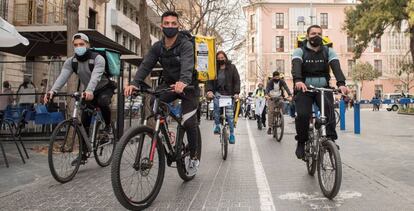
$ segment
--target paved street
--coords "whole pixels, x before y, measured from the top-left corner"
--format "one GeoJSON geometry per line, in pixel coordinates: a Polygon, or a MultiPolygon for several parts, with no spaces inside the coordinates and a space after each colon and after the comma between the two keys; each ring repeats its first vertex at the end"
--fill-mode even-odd
{"type": "MultiPolygon", "coordinates": [[[[193,181],[183,183],[175,169],[167,167],[163,186],[160,193],[149,210],[414,210],[414,116],[399,115],[393,112],[362,110],[361,115],[361,135],[354,135],[352,131],[353,113],[347,112],[347,130],[339,132],[339,143],[343,166],[343,180],[340,192],[334,201],[323,197],[316,177],[312,177],[307,174],[305,163],[295,158],[294,153],[295,148],[293,119],[285,115],[285,136],[280,144],[267,135],[265,130],[258,131],[253,120],[240,120],[236,132],[236,145],[230,145],[228,158],[225,162],[221,158],[218,137],[212,134],[213,122],[203,120],[202,125],[203,149],[200,171],[193,181]]],[[[31,158],[26,165],[22,164],[15,152],[9,151],[8,155],[11,167],[6,169],[2,158],[0,158],[0,210],[122,210],[113,193],[110,181],[110,168],[99,168],[92,159],[86,166],[82,166],[73,181],[63,185],[57,182],[51,177],[47,164],[47,155],[30,151],[31,158]]],[[[13,145],[7,144],[7,149],[14,149],[13,145]]]]}

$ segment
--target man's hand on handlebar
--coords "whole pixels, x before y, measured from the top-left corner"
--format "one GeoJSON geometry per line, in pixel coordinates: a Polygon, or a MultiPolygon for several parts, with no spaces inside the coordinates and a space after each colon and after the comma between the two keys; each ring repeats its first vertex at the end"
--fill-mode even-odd
{"type": "Polygon", "coordinates": [[[177,94],[183,93],[184,89],[187,85],[184,83],[180,81],[177,81],[175,84],[171,85],[171,88],[175,91],[173,92],[179,93],[177,94]]]}
{"type": "Polygon", "coordinates": [[[53,100],[54,92],[52,91],[47,92],[44,96],[44,100],[43,98],[44,101],[44,104],[47,104],[52,98],[53,100]]]}
{"type": "Polygon", "coordinates": [[[304,92],[308,91],[308,90],[305,83],[301,82],[296,82],[295,85],[295,89],[298,90],[302,90],[302,92],[304,92]]]}
{"type": "Polygon", "coordinates": [[[126,86],[124,89],[124,95],[128,97],[129,96],[131,96],[134,91],[138,90],[138,87],[137,87],[133,85],[128,85],[130,86],[126,86]]]}
{"type": "Polygon", "coordinates": [[[92,101],[94,98],[94,96],[92,92],[86,91],[82,93],[82,98],[83,98],[87,101],[92,101]]]}

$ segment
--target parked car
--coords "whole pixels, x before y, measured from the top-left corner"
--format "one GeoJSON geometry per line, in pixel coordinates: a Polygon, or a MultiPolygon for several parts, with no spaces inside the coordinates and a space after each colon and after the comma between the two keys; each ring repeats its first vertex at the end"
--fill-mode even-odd
{"type": "Polygon", "coordinates": [[[385,93],[383,96],[383,101],[387,103],[384,103],[384,106],[387,111],[398,111],[399,107],[398,100],[404,96],[400,93],[385,93]],[[388,103],[386,102],[390,100],[392,102],[388,103]]]}

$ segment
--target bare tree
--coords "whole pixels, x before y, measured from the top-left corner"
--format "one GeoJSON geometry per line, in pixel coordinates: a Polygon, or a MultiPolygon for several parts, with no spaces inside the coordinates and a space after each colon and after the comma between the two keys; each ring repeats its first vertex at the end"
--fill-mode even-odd
{"type": "MultiPolygon", "coordinates": [[[[138,20],[138,24],[140,28],[141,46],[141,55],[146,55],[148,51],[149,51],[151,47],[150,28],[150,22],[147,11],[148,10],[148,6],[146,0],[140,0],[139,3],[138,20]]],[[[145,116],[146,116],[151,112],[150,99],[151,97],[147,95],[145,98],[144,111],[145,116]]],[[[153,121],[149,121],[147,126],[153,127],[156,123],[153,121]]],[[[150,77],[149,75],[146,79],[146,83],[150,84],[150,77]]]]}
{"type": "Polygon", "coordinates": [[[180,18],[181,24],[188,30],[194,34],[199,34],[207,36],[213,36],[219,38],[216,40],[218,45],[226,45],[230,50],[244,39],[244,31],[242,29],[245,25],[245,18],[243,17],[241,9],[243,0],[190,0],[186,1],[180,0],[151,0],[151,5],[159,15],[160,14],[168,10],[175,10],[183,14],[180,18]]]}

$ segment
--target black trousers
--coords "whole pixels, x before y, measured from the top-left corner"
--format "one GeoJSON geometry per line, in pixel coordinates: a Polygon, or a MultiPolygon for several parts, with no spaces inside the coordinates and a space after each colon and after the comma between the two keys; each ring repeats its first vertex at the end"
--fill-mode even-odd
{"type": "Polygon", "coordinates": [[[172,92],[166,92],[160,96],[160,100],[164,102],[169,103],[177,99],[181,99],[182,115],[182,121],[181,123],[184,127],[186,131],[190,149],[190,155],[192,158],[196,156],[196,152],[198,141],[197,143],[198,135],[198,123],[197,112],[199,101],[199,89],[194,89],[196,90],[191,90],[187,91],[185,90],[183,94],[179,94],[172,92]]]}
{"type": "MultiPolygon", "coordinates": [[[[87,102],[87,106],[89,106],[92,108],[99,107],[101,113],[106,125],[110,125],[111,123],[111,111],[110,106],[112,97],[115,91],[111,88],[102,88],[104,89],[98,91],[94,93],[94,98],[91,102],[87,102]]],[[[91,123],[92,114],[88,112],[83,111],[81,117],[82,124],[83,124],[87,132],[89,132],[89,128],[91,123]]]]}
{"type": "MultiPolygon", "coordinates": [[[[295,98],[295,102],[297,115],[295,120],[296,132],[297,134],[295,138],[298,142],[306,142],[308,139],[309,122],[312,115],[312,106],[315,101],[319,108],[321,106],[321,100],[320,93],[314,93],[308,92],[304,93],[302,92],[298,92],[295,98]]],[[[333,99],[333,93],[325,93],[325,114],[327,118],[328,123],[326,127],[327,129],[327,136],[333,140],[337,140],[337,134],[335,130],[336,125],[335,123],[335,119],[333,99]]]]}

